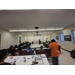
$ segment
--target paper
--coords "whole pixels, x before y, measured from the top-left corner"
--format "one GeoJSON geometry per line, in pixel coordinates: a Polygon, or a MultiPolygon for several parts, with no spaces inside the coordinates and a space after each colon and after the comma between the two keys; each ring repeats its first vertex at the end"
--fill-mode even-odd
{"type": "Polygon", "coordinates": [[[40,66],[41,65],[43,64],[42,58],[37,58],[36,60],[40,66]]]}
{"type": "Polygon", "coordinates": [[[10,57],[7,57],[5,61],[3,62],[7,62],[10,63],[14,62],[14,59],[10,59],[10,57]]]}
{"type": "Polygon", "coordinates": [[[20,59],[19,62],[24,62],[24,57],[20,59]]]}
{"type": "Polygon", "coordinates": [[[46,58],[46,55],[45,54],[41,54],[42,59],[43,58],[46,58]]]}
{"type": "Polygon", "coordinates": [[[17,62],[24,62],[24,59],[21,59],[17,62]]]}
{"type": "Polygon", "coordinates": [[[13,59],[17,59],[16,60],[20,57],[13,57],[13,59]]]}
{"type": "Polygon", "coordinates": [[[36,50],[40,50],[40,48],[36,48],[36,50]]]}
{"type": "Polygon", "coordinates": [[[50,49],[48,48],[42,48],[45,49],[50,49]]]}
{"type": "Polygon", "coordinates": [[[10,63],[15,62],[13,61],[18,59],[18,57],[13,57],[11,60],[10,57],[7,57],[4,62],[6,62],[10,63]]]}

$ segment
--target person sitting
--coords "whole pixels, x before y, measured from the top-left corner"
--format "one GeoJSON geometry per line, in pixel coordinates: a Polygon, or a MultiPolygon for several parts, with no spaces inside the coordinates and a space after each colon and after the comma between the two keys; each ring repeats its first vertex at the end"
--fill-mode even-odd
{"type": "Polygon", "coordinates": [[[33,44],[34,44],[33,40],[32,43],[33,44]]]}
{"type": "Polygon", "coordinates": [[[45,51],[43,49],[43,46],[40,46],[40,48],[39,52],[45,51]]]}
{"type": "Polygon", "coordinates": [[[16,44],[14,48],[18,48],[18,46],[16,44]]]}
{"type": "Polygon", "coordinates": [[[61,54],[61,47],[60,44],[58,49],[60,52],[61,54]]]}
{"type": "Polygon", "coordinates": [[[6,58],[8,54],[7,50],[6,49],[2,49],[1,51],[0,49],[0,65],[11,65],[11,63],[7,63],[3,61],[6,59],[6,58]]]}
{"type": "Polygon", "coordinates": [[[31,56],[33,54],[33,50],[29,47],[29,49],[28,47],[26,51],[29,52],[30,52],[31,56]]]}
{"type": "Polygon", "coordinates": [[[11,55],[14,56],[15,56],[14,52],[18,52],[17,51],[18,48],[13,48],[13,50],[11,50],[11,55]]]}
{"type": "Polygon", "coordinates": [[[19,43],[19,48],[21,45],[21,43],[19,43]]]}
{"type": "Polygon", "coordinates": [[[13,46],[12,44],[8,50],[8,53],[11,53],[12,48],[13,50],[13,46]]]}

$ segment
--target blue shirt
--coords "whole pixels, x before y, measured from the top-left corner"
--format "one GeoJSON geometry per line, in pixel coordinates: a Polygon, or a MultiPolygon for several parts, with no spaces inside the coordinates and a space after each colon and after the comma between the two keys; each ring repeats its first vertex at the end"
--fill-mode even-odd
{"type": "Polygon", "coordinates": [[[28,52],[29,51],[31,55],[33,54],[33,50],[31,49],[30,49],[25,50],[28,52]]]}

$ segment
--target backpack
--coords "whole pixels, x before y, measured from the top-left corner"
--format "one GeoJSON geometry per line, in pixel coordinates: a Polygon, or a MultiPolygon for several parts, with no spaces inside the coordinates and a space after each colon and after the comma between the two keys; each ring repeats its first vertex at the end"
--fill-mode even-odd
{"type": "Polygon", "coordinates": [[[75,58],[75,50],[73,50],[69,53],[71,53],[71,57],[74,58],[75,58]]]}

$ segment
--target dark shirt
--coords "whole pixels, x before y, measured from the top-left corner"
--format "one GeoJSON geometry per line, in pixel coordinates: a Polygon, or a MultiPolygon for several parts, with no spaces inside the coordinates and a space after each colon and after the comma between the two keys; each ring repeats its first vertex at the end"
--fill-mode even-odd
{"type": "Polygon", "coordinates": [[[9,63],[3,62],[5,63],[0,64],[1,65],[12,65],[9,63]]]}

